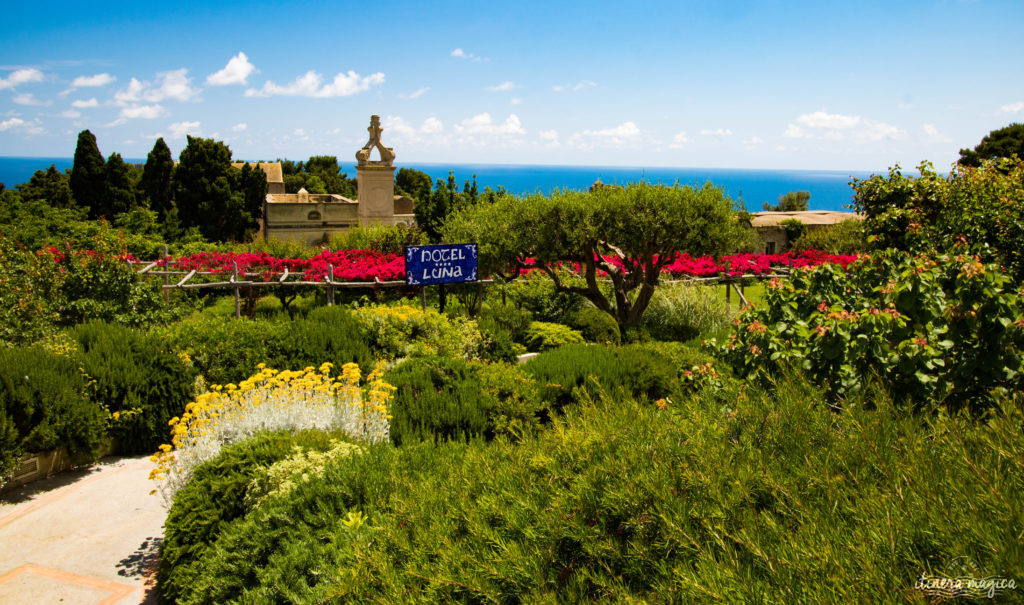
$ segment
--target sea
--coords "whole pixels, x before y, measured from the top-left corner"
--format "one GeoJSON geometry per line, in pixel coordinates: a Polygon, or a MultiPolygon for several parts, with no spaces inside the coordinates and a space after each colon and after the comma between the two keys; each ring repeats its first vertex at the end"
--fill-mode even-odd
{"type": "MultiPolygon", "coordinates": [[[[503,187],[514,194],[548,193],[562,189],[587,189],[597,180],[609,185],[643,181],[655,184],[679,184],[700,186],[709,181],[722,188],[728,196],[742,203],[747,210],[759,211],[764,203],[776,203],[779,197],[790,191],[810,191],[809,210],[849,210],[852,200],[851,180],[868,178],[872,172],[839,170],[785,170],[672,167],[628,167],[606,166],[485,164],[407,163],[398,162],[398,166],[424,171],[434,179],[447,179],[449,172],[453,171],[459,185],[475,176],[479,189],[503,187]]],[[[0,157],[0,182],[11,188],[28,180],[36,170],[48,168],[52,163],[58,170],[71,169],[73,158],[23,157],[0,157]]],[[[342,166],[350,176],[354,176],[354,167],[342,166]]],[[[128,163],[143,163],[145,159],[126,159],[128,163]]]]}

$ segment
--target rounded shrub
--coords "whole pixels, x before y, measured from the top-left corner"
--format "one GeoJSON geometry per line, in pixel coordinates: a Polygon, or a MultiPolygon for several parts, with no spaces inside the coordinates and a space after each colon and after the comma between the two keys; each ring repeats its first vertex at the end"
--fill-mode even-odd
{"type": "Polygon", "coordinates": [[[94,321],[75,327],[72,334],[80,345],[79,357],[85,372],[93,381],[91,391],[93,399],[118,416],[111,426],[111,433],[118,441],[119,450],[123,453],[150,453],[168,439],[168,420],[181,414],[192,397],[196,375],[187,356],[179,355],[168,342],[154,335],[146,334],[117,324],[94,321]]]}
{"type": "Polygon", "coordinates": [[[90,453],[97,448],[104,434],[105,415],[101,407],[88,399],[85,381],[79,366],[74,360],[39,347],[0,348],[0,477],[10,472],[18,459],[24,454],[47,451],[63,446],[72,454],[90,453]]]}
{"type": "Polygon", "coordinates": [[[422,440],[462,440],[483,436],[489,429],[488,413],[495,401],[485,390],[473,367],[461,359],[436,357],[416,357],[403,362],[385,376],[385,380],[396,388],[391,409],[390,436],[396,445],[422,440]]]}
{"type": "Polygon", "coordinates": [[[529,350],[537,352],[549,350],[570,344],[584,343],[584,338],[580,332],[561,324],[535,321],[530,326],[526,334],[526,344],[529,350]]]}
{"type": "Polygon", "coordinates": [[[615,319],[609,314],[594,307],[583,307],[573,315],[571,326],[580,332],[587,341],[596,343],[616,345],[620,343],[621,337],[619,326],[615,319]]]}

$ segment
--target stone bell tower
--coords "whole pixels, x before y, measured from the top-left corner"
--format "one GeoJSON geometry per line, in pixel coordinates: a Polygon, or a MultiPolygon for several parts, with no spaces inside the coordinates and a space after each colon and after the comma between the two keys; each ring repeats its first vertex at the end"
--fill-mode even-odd
{"type": "Polygon", "coordinates": [[[395,156],[393,149],[384,146],[381,141],[382,130],[379,115],[372,115],[369,128],[369,140],[355,155],[357,160],[358,216],[360,225],[382,224],[391,225],[394,221],[394,175],[395,167],[393,163],[395,156]],[[371,153],[375,147],[380,155],[380,160],[371,160],[371,153]]]}

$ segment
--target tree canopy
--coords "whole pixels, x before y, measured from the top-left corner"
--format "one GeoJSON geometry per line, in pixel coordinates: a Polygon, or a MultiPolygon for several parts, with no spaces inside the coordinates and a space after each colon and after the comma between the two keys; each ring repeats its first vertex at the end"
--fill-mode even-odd
{"type": "Polygon", "coordinates": [[[984,159],[1008,158],[1014,155],[1024,159],[1024,123],[1013,123],[1005,127],[992,131],[973,149],[961,149],[958,163],[963,166],[979,167],[984,159]]]}
{"type": "Polygon", "coordinates": [[[979,168],[956,165],[947,177],[940,176],[927,161],[919,166],[920,177],[905,176],[897,164],[887,176],[875,175],[869,179],[853,181],[855,207],[865,218],[863,228],[876,249],[892,248],[914,252],[951,251],[957,246],[960,252],[977,253],[983,260],[998,262],[1018,281],[1024,281],[1024,190],[1024,160],[1002,159],[983,161],[979,168]]]}
{"type": "Polygon", "coordinates": [[[88,130],[79,132],[70,181],[70,188],[77,204],[88,209],[91,218],[99,217],[106,180],[105,175],[106,163],[98,147],[95,136],[88,130]]]}
{"type": "Polygon", "coordinates": [[[173,185],[172,180],[174,165],[171,153],[163,138],[158,138],[149,154],[144,168],[141,183],[142,192],[148,198],[150,209],[159,213],[170,212],[173,195],[173,185]]]}
{"type": "Polygon", "coordinates": [[[787,192],[785,195],[779,196],[777,205],[772,205],[766,202],[763,206],[764,211],[786,212],[805,211],[809,208],[810,191],[796,191],[794,192],[787,192]]]}
{"type": "Polygon", "coordinates": [[[658,284],[662,268],[682,252],[698,255],[719,255],[731,249],[743,237],[733,204],[721,189],[709,183],[699,189],[686,186],[658,186],[640,183],[620,188],[597,188],[590,192],[564,190],[550,196],[534,195],[523,197],[502,195],[465,207],[449,219],[444,232],[446,241],[478,242],[481,271],[511,280],[528,268],[537,268],[551,277],[558,291],[580,294],[624,325],[637,325],[658,284]],[[573,279],[558,268],[561,263],[578,263],[582,279],[573,279]],[[611,282],[611,292],[598,281],[603,271],[611,282]]]}
{"type": "Polygon", "coordinates": [[[15,186],[22,202],[37,201],[44,201],[56,208],[70,208],[74,206],[68,175],[59,171],[52,164],[46,171],[37,170],[28,182],[15,186]]]}

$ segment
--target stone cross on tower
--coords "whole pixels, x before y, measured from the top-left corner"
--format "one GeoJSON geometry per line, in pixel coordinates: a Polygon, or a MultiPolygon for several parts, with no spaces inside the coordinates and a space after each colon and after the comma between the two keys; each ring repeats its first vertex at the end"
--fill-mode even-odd
{"type": "Polygon", "coordinates": [[[378,224],[392,225],[394,221],[394,165],[395,153],[391,148],[385,147],[381,141],[382,130],[379,115],[372,115],[368,131],[370,135],[368,142],[355,154],[357,161],[358,211],[359,221],[361,225],[378,224]],[[379,152],[382,159],[376,161],[370,161],[370,154],[375,146],[379,152]]]}

